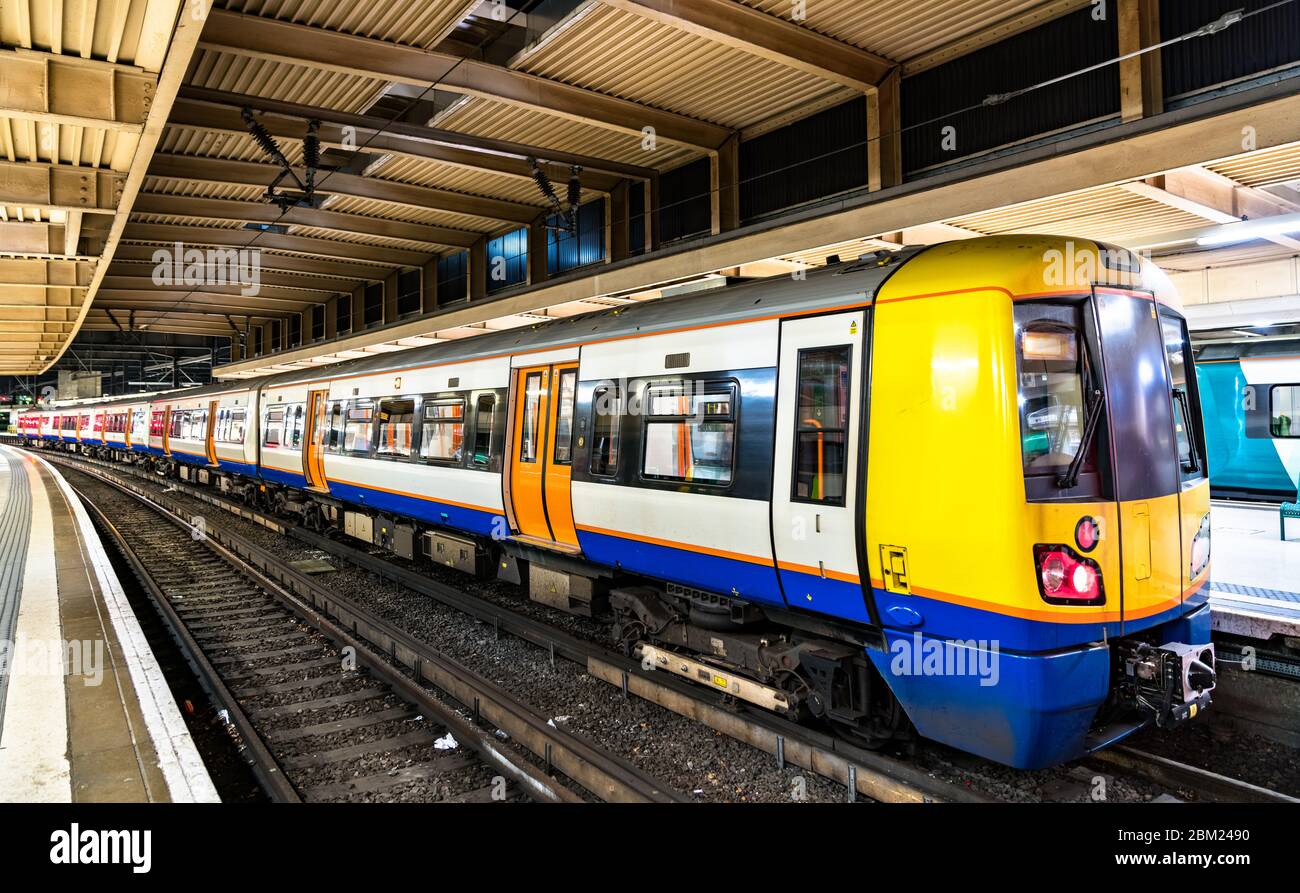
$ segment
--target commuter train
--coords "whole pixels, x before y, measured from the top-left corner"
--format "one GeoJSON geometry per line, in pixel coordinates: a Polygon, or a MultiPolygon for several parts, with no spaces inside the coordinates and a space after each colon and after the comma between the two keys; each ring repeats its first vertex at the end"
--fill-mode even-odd
{"type": "Polygon", "coordinates": [[[1295,502],[1300,478],[1300,341],[1276,341],[1259,343],[1211,344],[1201,348],[1197,361],[1197,371],[1202,395],[1211,473],[1210,480],[1213,495],[1229,498],[1295,502]]]}
{"type": "Polygon", "coordinates": [[[28,412],[20,428],[30,441],[139,463],[403,555],[521,584],[533,599],[573,612],[612,618],[615,640],[643,662],[765,708],[826,725],[873,747],[918,734],[1015,767],[1038,768],[1081,757],[1147,724],[1175,725],[1209,706],[1216,677],[1207,596],[1210,500],[1201,405],[1187,330],[1168,278],[1151,263],[1102,244],[1037,236],[1000,236],[866,256],[819,270],[546,322],[532,327],[190,390],[28,412]]]}

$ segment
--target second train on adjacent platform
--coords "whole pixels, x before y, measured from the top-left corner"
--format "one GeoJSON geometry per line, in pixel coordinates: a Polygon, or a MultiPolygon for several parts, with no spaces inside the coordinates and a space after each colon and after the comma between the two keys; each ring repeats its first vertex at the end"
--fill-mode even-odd
{"type": "Polygon", "coordinates": [[[1017,767],[1039,767],[1075,759],[1152,721],[1172,725],[1208,707],[1215,678],[1208,603],[1209,495],[1201,404],[1185,322],[1166,276],[1149,262],[1087,241],[1007,235],[868,257],[796,278],[766,280],[400,352],[177,392],[25,412],[19,430],[33,442],[139,463],[403,555],[521,583],[533,598],[565,610],[613,618],[616,640],[647,663],[783,714],[816,717],[869,744],[916,733],[1017,767]]]}

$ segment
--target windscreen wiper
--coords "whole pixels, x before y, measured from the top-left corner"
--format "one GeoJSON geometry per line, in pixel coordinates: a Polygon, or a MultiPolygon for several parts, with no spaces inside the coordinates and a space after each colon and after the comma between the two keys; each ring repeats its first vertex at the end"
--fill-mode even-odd
{"type": "Polygon", "coordinates": [[[1087,409],[1087,414],[1084,431],[1077,451],[1067,470],[1058,476],[1056,482],[1059,489],[1070,489],[1076,486],[1084,459],[1091,448],[1099,419],[1103,397],[1102,391],[1098,388],[1093,390],[1093,394],[1087,409]]]}

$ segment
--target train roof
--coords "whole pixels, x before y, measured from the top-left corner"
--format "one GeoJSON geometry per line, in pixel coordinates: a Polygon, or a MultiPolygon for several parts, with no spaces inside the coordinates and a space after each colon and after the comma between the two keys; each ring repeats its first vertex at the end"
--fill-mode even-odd
{"type": "Polygon", "coordinates": [[[1224,343],[1211,343],[1199,348],[1197,354],[1197,362],[1210,362],[1257,358],[1261,359],[1300,356],[1300,338],[1267,341],[1247,341],[1224,343]]]}
{"type": "MultiPolygon", "coordinates": [[[[919,247],[862,256],[854,262],[809,271],[803,281],[785,275],[726,287],[709,294],[697,292],[584,314],[495,333],[334,364],[287,371],[261,379],[257,386],[264,390],[328,378],[337,378],[400,371],[422,366],[472,360],[512,353],[542,351],[593,341],[752,318],[812,311],[873,299],[886,278],[926,248],[919,247]]],[[[231,390],[234,383],[228,383],[218,390],[231,390]]]]}

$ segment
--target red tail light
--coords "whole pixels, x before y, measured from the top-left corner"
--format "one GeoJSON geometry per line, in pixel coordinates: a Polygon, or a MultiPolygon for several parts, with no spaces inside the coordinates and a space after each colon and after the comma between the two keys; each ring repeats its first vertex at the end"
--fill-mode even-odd
{"type": "Polygon", "coordinates": [[[1073,549],[1063,545],[1037,545],[1034,550],[1040,594],[1045,601],[1056,604],[1093,605],[1104,604],[1105,599],[1100,570],[1096,562],[1078,555],[1073,549]]]}

